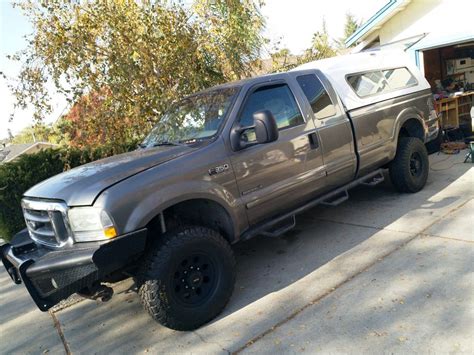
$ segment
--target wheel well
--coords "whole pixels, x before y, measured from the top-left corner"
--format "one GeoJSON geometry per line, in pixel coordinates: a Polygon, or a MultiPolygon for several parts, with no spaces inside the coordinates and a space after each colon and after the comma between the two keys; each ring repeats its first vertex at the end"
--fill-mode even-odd
{"type": "Polygon", "coordinates": [[[402,126],[399,133],[399,137],[415,137],[420,139],[424,142],[424,130],[422,125],[417,119],[413,118],[406,120],[402,126]]]}
{"type": "MultiPolygon", "coordinates": [[[[218,203],[214,201],[205,199],[191,199],[169,207],[162,212],[166,229],[168,231],[179,226],[188,225],[197,225],[207,227],[218,231],[225,239],[231,243],[235,240],[234,229],[232,219],[225,209],[218,203]]],[[[148,223],[147,228],[151,231],[153,236],[162,234],[161,213],[156,216],[148,223]]]]}

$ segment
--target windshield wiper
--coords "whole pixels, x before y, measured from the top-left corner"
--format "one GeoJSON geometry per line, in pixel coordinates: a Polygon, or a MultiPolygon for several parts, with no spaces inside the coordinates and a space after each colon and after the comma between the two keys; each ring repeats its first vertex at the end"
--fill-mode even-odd
{"type": "Polygon", "coordinates": [[[168,141],[160,141],[162,142],[157,142],[152,145],[152,147],[161,146],[186,146],[187,148],[187,145],[183,143],[168,141]]]}

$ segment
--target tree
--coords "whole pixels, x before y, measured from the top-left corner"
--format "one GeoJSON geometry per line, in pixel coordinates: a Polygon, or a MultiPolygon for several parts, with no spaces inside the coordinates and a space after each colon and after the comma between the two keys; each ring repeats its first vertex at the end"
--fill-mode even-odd
{"type": "Polygon", "coordinates": [[[272,63],[271,71],[272,73],[283,72],[290,70],[297,66],[298,62],[298,56],[292,55],[289,49],[284,48],[272,53],[271,54],[271,65],[272,63]]]}
{"type": "Polygon", "coordinates": [[[63,133],[64,139],[70,146],[77,147],[83,147],[103,145],[110,142],[109,137],[114,137],[114,142],[126,142],[132,140],[135,135],[136,139],[138,135],[130,131],[132,124],[127,116],[117,120],[115,115],[108,113],[109,107],[113,100],[113,96],[111,92],[107,87],[97,92],[91,92],[90,94],[84,95],[74,104],[67,114],[60,118],[57,124],[59,130],[63,133]]]}
{"type": "Polygon", "coordinates": [[[10,87],[16,98],[16,107],[23,108],[31,104],[35,110],[34,118],[39,122],[51,112],[49,84],[53,85],[59,95],[64,95],[73,107],[82,107],[90,114],[81,121],[81,135],[85,135],[87,144],[92,144],[94,135],[108,142],[118,142],[143,136],[158,120],[170,103],[186,95],[219,83],[244,77],[250,73],[250,62],[258,58],[263,39],[261,35],[264,23],[257,4],[250,0],[195,0],[190,9],[177,2],[121,0],[101,1],[45,1],[25,0],[17,3],[29,18],[35,29],[26,49],[12,56],[13,60],[20,61],[24,64],[19,75],[10,87]]]}
{"type": "Polygon", "coordinates": [[[322,30],[317,32],[313,36],[312,43],[311,47],[306,50],[299,60],[299,64],[307,63],[308,62],[322,59],[332,57],[337,55],[337,51],[332,44],[328,34],[326,22],[323,18],[323,23],[322,30]]]}
{"type": "Polygon", "coordinates": [[[58,143],[58,136],[53,126],[44,124],[40,122],[33,125],[29,127],[22,129],[19,133],[12,137],[11,143],[15,144],[28,143],[39,142],[43,142],[58,143]]]}
{"type": "Polygon", "coordinates": [[[357,20],[355,16],[349,12],[347,12],[345,16],[344,32],[344,36],[343,37],[339,39],[338,43],[340,48],[346,48],[345,43],[348,38],[356,31],[361,24],[362,23],[358,20],[357,20]]]}

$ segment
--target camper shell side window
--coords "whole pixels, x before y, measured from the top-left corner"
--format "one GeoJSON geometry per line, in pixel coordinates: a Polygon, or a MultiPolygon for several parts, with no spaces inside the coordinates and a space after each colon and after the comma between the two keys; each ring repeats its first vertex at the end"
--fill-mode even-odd
{"type": "Polygon", "coordinates": [[[349,85],[360,98],[363,98],[371,96],[378,95],[418,85],[418,82],[413,74],[405,67],[400,67],[396,68],[390,68],[379,70],[381,69],[359,73],[350,74],[346,76],[346,80],[349,85]]]}

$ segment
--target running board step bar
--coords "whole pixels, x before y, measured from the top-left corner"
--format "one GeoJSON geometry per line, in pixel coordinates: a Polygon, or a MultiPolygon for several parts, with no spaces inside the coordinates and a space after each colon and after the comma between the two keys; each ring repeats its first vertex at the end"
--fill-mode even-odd
{"type": "Polygon", "coordinates": [[[293,215],[282,221],[278,224],[272,227],[276,229],[271,229],[267,231],[264,231],[260,233],[261,235],[274,238],[274,237],[278,237],[288,231],[292,229],[296,226],[296,219],[295,215],[293,215]]]}
{"type": "Polygon", "coordinates": [[[257,235],[276,236],[284,233],[295,226],[295,216],[320,204],[335,206],[347,200],[349,195],[347,191],[359,185],[370,186],[374,186],[384,181],[383,169],[379,169],[353,181],[320,197],[308,202],[296,209],[269,220],[260,223],[252,227],[241,235],[241,240],[247,240],[257,235]],[[292,223],[287,222],[292,219],[292,223]]]}
{"type": "Polygon", "coordinates": [[[369,186],[370,187],[375,186],[379,184],[385,180],[383,172],[380,172],[380,173],[366,180],[361,182],[360,184],[365,186],[369,186]]]}
{"type": "Polygon", "coordinates": [[[341,192],[340,195],[334,196],[330,199],[322,201],[321,204],[334,207],[344,202],[349,199],[349,194],[347,190],[345,190],[341,192]]]}

